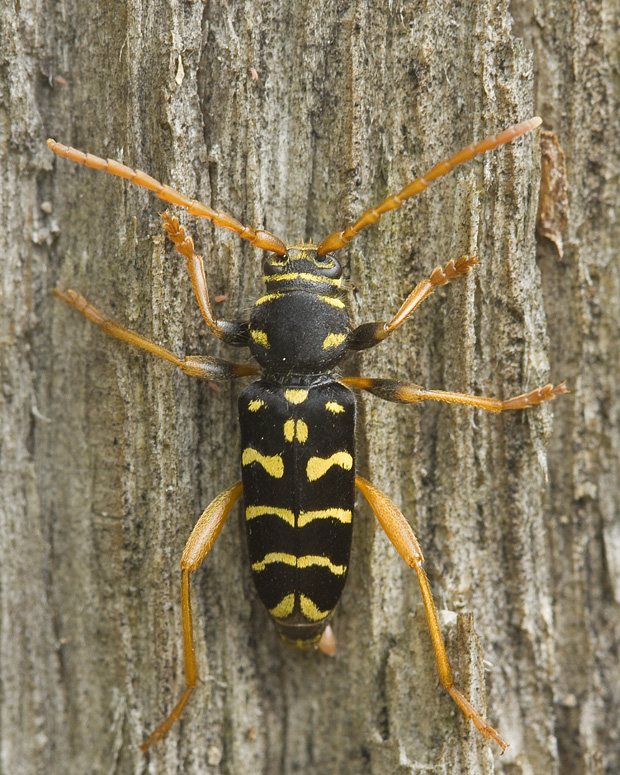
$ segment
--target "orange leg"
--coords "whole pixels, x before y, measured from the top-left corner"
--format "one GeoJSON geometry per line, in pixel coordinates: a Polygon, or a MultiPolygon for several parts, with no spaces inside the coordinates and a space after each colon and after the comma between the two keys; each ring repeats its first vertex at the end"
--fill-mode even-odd
{"type": "Polygon", "coordinates": [[[246,346],[250,343],[247,322],[241,321],[215,320],[210,303],[204,265],[202,257],[194,252],[194,244],[191,237],[186,237],[184,229],[176,216],[172,216],[168,210],[161,214],[164,223],[163,227],[176,248],[186,259],[186,263],[200,311],[212,334],[229,344],[239,346],[246,346]]]}
{"type": "Polygon", "coordinates": [[[388,537],[407,564],[415,570],[421,590],[428,624],[433,644],[439,678],[441,683],[467,718],[471,719],[480,732],[489,739],[497,742],[504,752],[508,744],[498,734],[482,717],[455,686],[448,658],[438,622],[437,613],[428,579],[422,566],[424,559],[420,546],[411,527],[400,511],[390,499],[369,482],[356,475],[356,486],[364,495],[388,537]]]}
{"type": "Polygon", "coordinates": [[[134,345],[170,362],[187,374],[204,379],[213,380],[226,380],[241,376],[254,375],[258,373],[258,368],[244,364],[237,364],[209,356],[186,356],[183,360],[167,349],[107,318],[91,305],[80,295],[70,289],[65,292],[55,289],[53,294],[73,307],[91,321],[100,326],[105,333],[116,338],[134,345]]]}
{"type": "Polygon", "coordinates": [[[451,260],[443,271],[440,267],[436,267],[429,279],[420,282],[407,298],[391,321],[386,324],[386,336],[390,334],[406,320],[418,305],[438,287],[446,284],[451,280],[461,277],[468,273],[478,261],[477,256],[463,256],[455,262],[451,260]]]}
{"type": "Polygon", "coordinates": [[[342,383],[350,387],[365,390],[385,400],[401,403],[418,403],[425,400],[434,400],[471,406],[496,413],[508,410],[524,409],[553,399],[558,395],[568,392],[565,381],[556,386],[549,383],[541,388],[505,400],[489,397],[479,397],[467,394],[425,389],[415,384],[383,379],[377,379],[357,377],[339,379],[342,383]]]}
{"type": "Polygon", "coordinates": [[[383,341],[407,319],[422,301],[426,298],[438,287],[446,284],[450,281],[463,276],[470,272],[471,268],[478,263],[478,258],[474,256],[463,256],[456,261],[451,260],[444,269],[436,267],[429,278],[420,282],[409,295],[390,322],[374,322],[363,324],[355,329],[349,343],[349,349],[356,350],[367,349],[383,341]]]}
{"type": "Polygon", "coordinates": [[[177,703],[169,715],[149,736],[139,747],[145,753],[151,745],[165,736],[180,716],[197,684],[198,678],[193,639],[193,628],[190,595],[190,581],[189,574],[194,572],[201,564],[213,545],[232,507],[242,492],[242,483],[238,482],[215,498],[202,514],[192,532],[183,552],[181,563],[181,599],[183,635],[184,664],[186,687],[177,703]]]}

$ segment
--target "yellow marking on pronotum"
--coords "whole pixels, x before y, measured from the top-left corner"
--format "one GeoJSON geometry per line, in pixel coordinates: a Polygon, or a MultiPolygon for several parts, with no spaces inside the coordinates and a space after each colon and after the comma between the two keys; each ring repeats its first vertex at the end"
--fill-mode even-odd
{"type": "Polygon", "coordinates": [[[295,430],[295,419],[289,419],[285,421],[283,428],[285,440],[288,442],[292,442],[294,438],[295,430]]]}
{"type": "Polygon", "coordinates": [[[281,563],[295,567],[298,561],[295,555],[278,552],[271,553],[268,553],[262,560],[252,564],[252,570],[259,572],[264,570],[267,565],[274,563],[281,563]]]}
{"type": "Polygon", "coordinates": [[[283,297],[284,293],[272,293],[270,294],[266,294],[260,297],[254,304],[257,305],[263,304],[283,297]]]}
{"type": "Polygon", "coordinates": [[[345,303],[341,300],[333,297],[322,295],[318,295],[317,298],[325,303],[326,303],[337,308],[345,308],[345,303]]]}
{"type": "Polygon", "coordinates": [[[250,412],[255,412],[267,404],[261,399],[254,399],[249,402],[247,407],[250,412]]]}
{"type": "Polygon", "coordinates": [[[280,454],[272,456],[266,456],[249,447],[243,450],[242,459],[242,465],[249,465],[255,462],[259,463],[265,470],[270,475],[277,479],[282,478],[284,471],[284,467],[282,457],[280,454]]]}
{"type": "Polygon", "coordinates": [[[336,508],[329,508],[329,509],[313,511],[301,511],[299,514],[297,526],[302,527],[314,520],[319,519],[335,519],[343,523],[350,523],[352,520],[352,514],[351,510],[336,508]]]}
{"type": "Polygon", "coordinates": [[[264,331],[252,329],[250,329],[250,334],[253,341],[257,344],[261,345],[266,349],[270,349],[270,346],[267,335],[264,331]]]}
{"type": "Polygon", "coordinates": [[[276,619],[285,619],[293,612],[295,603],[295,593],[287,594],[274,608],[269,609],[269,613],[276,619]]]}
{"type": "Polygon", "coordinates": [[[305,618],[314,622],[320,621],[329,615],[330,611],[321,611],[312,600],[300,592],[300,605],[301,611],[305,618]]]}
{"type": "Polygon", "coordinates": [[[329,411],[335,414],[344,412],[345,410],[344,406],[336,402],[330,401],[325,404],[325,408],[329,411]]]}
{"type": "Polygon", "coordinates": [[[302,389],[286,389],[285,392],[285,397],[288,402],[294,404],[301,404],[307,399],[308,395],[308,390],[302,389]]]}
{"type": "Polygon", "coordinates": [[[270,283],[276,281],[292,281],[297,279],[301,279],[313,282],[325,284],[330,284],[340,288],[343,279],[334,279],[319,275],[315,275],[308,273],[303,273],[293,272],[279,275],[265,275],[263,279],[265,283],[270,283]]]}
{"type": "Polygon", "coordinates": [[[247,521],[267,514],[276,516],[282,519],[293,527],[295,526],[295,515],[291,510],[272,506],[259,506],[247,506],[245,513],[247,521]]]}
{"type": "Polygon", "coordinates": [[[291,554],[279,552],[273,552],[265,555],[263,559],[252,564],[252,570],[259,572],[265,570],[268,564],[279,563],[303,569],[315,566],[325,567],[335,575],[344,575],[347,570],[347,565],[337,565],[331,562],[330,558],[320,555],[306,555],[299,558],[291,554]]]}
{"type": "Polygon", "coordinates": [[[338,334],[330,333],[324,340],[322,347],[324,349],[328,349],[339,346],[341,344],[346,340],[346,334],[338,334]]]}
{"type": "Polygon", "coordinates": [[[315,481],[324,475],[333,465],[337,465],[346,470],[351,470],[353,463],[353,458],[348,452],[342,451],[338,451],[328,458],[311,457],[308,461],[307,466],[307,477],[309,481],[315,481]]]}

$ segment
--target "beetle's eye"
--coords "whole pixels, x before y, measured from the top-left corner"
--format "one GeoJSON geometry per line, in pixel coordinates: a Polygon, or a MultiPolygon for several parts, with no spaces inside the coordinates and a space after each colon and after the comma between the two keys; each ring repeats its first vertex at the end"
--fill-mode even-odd
{"type": "Polygon", "coordinates": [[[289,260],[284,256],[280,256],[276,254],[273,254],[264,259],[263,264],[263,273],[266,275],[273,275],[283,273],[289,260]]]}
{"type": "Polygon", "coordinates": [[[337,279],[341,277],[342,273],[342,269],[340,264],[332,255],[327,254],[325,255],[318,255],[314,258],[316,266],[321,269],[321,274],[332,279],[337,279]]]}

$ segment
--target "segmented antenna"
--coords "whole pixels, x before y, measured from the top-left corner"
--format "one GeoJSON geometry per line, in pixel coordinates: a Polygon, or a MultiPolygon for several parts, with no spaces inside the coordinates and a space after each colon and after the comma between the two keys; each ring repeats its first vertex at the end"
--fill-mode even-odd
{"type": "Polygon", "coordinates": [[[348,226],[342,231],[332,233],[321,242],[318,248],[318,255],[323,255],[346,246],[365,227],[377,222],[384,213],[398,208],[408,199],[425,190],[430,184],[456,167],[470,160],[479,155],[511,141],[541,125],[543,120],[539,117],[535,117],[508,128],[496,135],[488,137],[480,142],[467,146],[448,159],[442,160],[421,177],[414,180],[397,193],[389,196],[377,206],[368,210],[353,224],[348,226]]]}
{"type": "Polygon", "coordinates": [[[247,239],[256,247],[281,255],[286,254],[286,247],[283,242],[269,232],[262,230],[255,230],[242,224],[231,216],[221,211],[217,211],[196,200],[190,200],[174,189],[161,183],[142,171],[133,169],[111,159],[106,160],[89,153],[85,153],[74,148],[65,146],[49,138],[46,143],[49,149],[60,156],[94,169],[101,170],[113,175],[124,178],[137,185],[152,191],[162,200],[186,209],[189,214],[210,219],[218,226],[234,231],[243,239],[247,239]]]}

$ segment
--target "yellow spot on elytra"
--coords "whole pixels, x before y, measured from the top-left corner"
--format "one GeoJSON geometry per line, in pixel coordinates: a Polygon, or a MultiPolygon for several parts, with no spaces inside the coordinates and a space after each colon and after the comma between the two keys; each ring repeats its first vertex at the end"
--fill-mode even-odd
{"type": "Polygon", "coordinates": [[[323,349],[328,349],[339,346],[341,344],[346,340],[346,334],[339,334],[329,333],[325,339],[322,346],[323,349]]]}
{"type": "Polygon", "coordinates": [[[252,329],[250,329],[250,334],[253,341],[257,344],[261,345],[266,349],[270,349],[270,346],[267,335],[264,331],[252,329]]]}
{"type": "Polygon", "coordinates": [[[318,295],[317,298],[326,303],[337,308],[345,308],[345,303],[341,300],[333,297],[322,295],[318,295]]]}
{"type": "Polygon", "coordinates": [[[352,456],[347,452],[341,451],[335,453],[328,458],[311,457],[308,461],[307,466],[307,477],[309,481],[315,481],[324,475],[333,465],[337,465],[346,470],[351,470],[353,463],[352,456]]]}
{"type": "Polygon", "coordinates": [[[272,456],[266,456],[249,447],[243,451],[242,458],[242,465],[249,465],[255,462],[259,463],[263,467],[267,473],[275,478],[282,478],[284,471],[284,467],[282,457],[280,454],[272,456]]]}
{"type": "Polygon", "coordinates": [[[281,298],[284,294],[280,293],[272,293],[270,294],[266,294],[255,301],[255,306],[270,302],[277,299],[281,298]]]}
{"type": "Polygon", "coordinates": [[[269,609],[269,613],[276,619],[285,619],[293,612],[295,601],[295,596],[293,592],[292,594],[287,595],[273,608],[269,609]]]}
{"type": "Polygon", "coordinates": [[[274,515],[282,519],[293,527],[295,526],[295,515],[291,510],[272,506],[247,506],[245,513],[247,521],[264,515],[274,515]]]}
{"type": "Polygon", "coordinates": [[[329,509],[313,511],[301,511],[298,518],[298,527],[302,527],[314,520],[319,519],[326,519],[330,518],[335,519],[343,523],[350,523],[352,520],[352,514],[351,510],[336,508],[329,508],[329,509]]]}
{"type": "Polygon", "coordinates": [[[336,402],[330,401],[325,404],[325,408],[329,411],[335,414],[344,412],[345,410],[344,406],[336,402]]]}
{"type": "Polygon", "coordinates": [[[286,389],[285,392],[285,397],[288,402],[294,404],[301,404],[306,400],[308,395],[308,391],[304,389],[286,389]]]}
{"type": "Polygon", "coordinates": [[[285,422],[283,427],[285,440],[291,443],[295,437],[299,443],[304,443],[308,439],[308,425],[302,420],[287,419],[285,422]]]}
{"type": "Polygon", "coordinates": [[[254,399],[249,402],[247,407],[250,412],[254,412],[258,411],[261,407],[265,406],[265,402],[261,399],[254,399]]]}
{"type": "Polygon", "coordinates": [[[285,421],[283,429],[285,440],[289,442],[293,441],[295,430],[295,419],[289,419],[285,421]]]}
{"type": "Polygon", "coordinates": [[[278,552],[274,552],[272,553],[268,553],[262,560],[252,564],[252,570],[259,572],[264,570],[268,564],[281,563],[295,567],[297,564],[297,559],[295,555],[278,552]]]}
{"type": "Polygon", "coordinates": [[[335,575],[344,575],[347,570],[347,565],[335,565],[329,558],[322,555],[306,555],[299,558],[291,554],[279,552],[273,552],[265,555],[263,559],[252,564],[252,570],[256,572],[263,571],[269,565],[275,563],[279,563],[303,569],[315,566],[325,567],[335,575]]]}
{"type": "Polygon", "coordinates": [[[319,566],[327,568],[335,575],[344,575],[347,569],[347,565],[335,565],[328,557],[321,555],[308,555],[297,558],[297,568],[308,568],[314,566],[319,566]]]}
{"type": "Polygon", "coordinates": [[[330,611],[321,611],[312,600],[303,594],[300,593],[300,606],[302,613],[306,619],[315,622],[322,620],[329,615],[330,611]]]}

